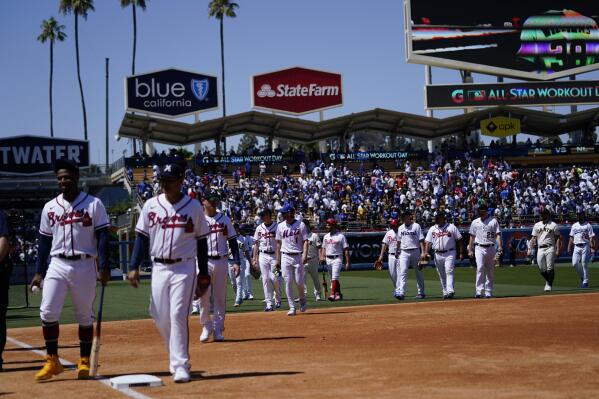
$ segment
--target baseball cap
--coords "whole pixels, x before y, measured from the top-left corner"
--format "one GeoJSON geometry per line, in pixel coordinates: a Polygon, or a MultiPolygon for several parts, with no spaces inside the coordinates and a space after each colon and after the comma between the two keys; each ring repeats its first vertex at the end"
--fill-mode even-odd
{"type": "Polygon", "coordinates": [[[395,219],[391,219],[390,224],[392,227],[396,227],[400,225],[399,224],[398,220],[394,218],[395,219]]]}
{"type": "Polygon", "coordinates": [[[295,210],[293,206],[288,203],[287,203],[282,207],[280,208],[280,212],[283,213],[287,213],[291,212],[295,210]]]}
{"type": "Polygon", "coordinates": [[[184,170],[183,167],[178,164],[174,163],[170,163],[172,164],[166,164],[162,169],[161,173],[161,177],[171,177],[177,179],[178,179],[182,178],[184,174],[184,170]]]}
{"type": "Polygon", "coordinates": [[[56,159],[54,162],[54,171],[56,174],[59,170],[64,169],[68,170],[72,172],[79,173],[79,169],[76,163],[71,160],[64,158],[60,158],[62,159],[56,159]]]}
{"type": "Polygon", "coordinates": [[[217,192],[212,191],[205,194],[204,198],[208,201],[211,202],[216,202],[220,201],[220,197],[217,192]]]}
{"type": "Polygon", "coordinates": [[[326,223],[327,225],[336,226],[337,223],[336,222],[334,218],[328,218],[326,221],[326,223]]]}

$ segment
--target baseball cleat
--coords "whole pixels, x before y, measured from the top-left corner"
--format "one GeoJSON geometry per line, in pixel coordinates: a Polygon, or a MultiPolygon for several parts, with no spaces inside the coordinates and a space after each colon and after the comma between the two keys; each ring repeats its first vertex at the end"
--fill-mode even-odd
{"type": "Polygon", "coordinates": [[[454,299],[455,293],[453,292],[451,292],[447,294],[447,299],[454,299]]]}
{"type": "Polygon", "coordinates": [[[243,301],[241,299],[237,299],[234,304],[234,307],[239,307],[242,303],[243,301]]]}
{"type": "Polygon", "coordinates": [[[329,301],[335,301],[335,295],[333,294],[331,294],[328,298],[329,301]]]}
{"type": "Polygon", "coordinates": [[[477,294],[476,293],[475,298],[478,299],[482,298],[482,295],[481,294],[477,294]]]}
{"type": "Polygon", "coordinates": [[[206,327],[203,327],[202,333],[200,336],[200,342],[206,342],[209,340],[211,333],[212,335],[212,330],[206,327]]]}
{"type": "Polygon", "coordinates": [[[588,282],[582,282],[580,286],[580,288],[588,288],[588,282]]]}
{"type": "Polygon", "coordinates": [[[214,332],[214,340],[217,342],[221,342],[225,339],[224,338],[222,331],[215,329],[214,332]]]}
{"type": "Polygon", "coordinates": [[[271,307],[273,306],[266,306],[264,310],[264,312],[272,312],[275,310],[271,307]]]}
{"type": "Polygon", "coordinates": [[[315,301],[320,301],[322,300],[320,294],[317,294],[315,297],[315,301]]]}
{"type": "Polygon", "coordinates": [[[550,292],[552,290],[552,286],[550,285],[548,284],[550,283],[546,283],[544,288],[544,292],[550,292]]]}
{"type": "Polygon", "coordinates": [[[178,367],[173,375],[173,379],[175,383],[186,383],[190,381],[190,374],[187,368],[188,367],[178,367]]]}
{"type": "Polygon", "coordinates": [[[55,375],[62,373],[64,369],[57,355],[46,355],[45,358],[46,362],[40,371],[34,376],[37,381],[47,380],[51,378],[55,375]]]}
{"type": "Polygon", "coordinates": [[[89,372],[90,374],[90,358],[88,357],[81,357],[77,364],[77,378],[81,380],[82,379],[89,379],[90,377],[89,372]]]}
{"type": "Polygon", "coordinates": [[[416,299],[425,299],[426,295],[425,297],[425,294],[418,294],[413,298],[416,299]]]}
{"type": "Polygon", "coordinates": [[[485,294],[485,299],[489,299],[492,298],[492,294],[487,294],[489,293],[485,294]]]}
{"type": "Polygon", "coordinates": [[[443,299],[448,299],[448,295],[446,294],[444,294],[442,295],[443,299]]]}
{"type": "Polygon", "coordinates": [[[287,313],[288,316],[294,316],[296,315],[296,311],[295,308],[291,308],[287,313]]]}
{"type": "Polygon", "coordinates": [[[335,300],[338,301],[338,300],[342,300],[343,298],[342,294],[338,293],[335,296],[335,300]]]}
{"type": "Polygon", "coordinates": [[[300,301],[300,298],[296,298],[295,297],[294,302],[296,302],[296,303],[300,301]]]}
{"type": "Polygon", "coordinates": [[[249,300],[254,300],[254,296],[252,294],[248,294],[246,298],[243,298],[249,300]]]}
{"type": "Polygon", "coordinates": [[[406,297],[402,294],[394,294],[394,297],[398,300],[404,300],[405,298],[406,297]]]}
{"type": "Polygon", "coordinates": [[[280,301],[276,301],[275,304],[275,308],[279,309],[280,307],[281,309],[281,303],[280,301]]]}
{"type": "Polygon", "coordinates": [[[307,308],[307,302],[305,300],[300,303],[300,312],[306,312],[307,308]]]}

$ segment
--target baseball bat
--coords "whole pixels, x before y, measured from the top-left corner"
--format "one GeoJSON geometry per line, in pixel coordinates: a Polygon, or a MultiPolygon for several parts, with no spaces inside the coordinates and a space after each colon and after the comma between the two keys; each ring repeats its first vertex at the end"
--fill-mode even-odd
{"type": "Polygon", "coordinates": [[[101,335],[102,313],[103,307],[105,286],[101,286],[100,300],[99,304],[97,321],[96,322],[96,331],[95,335],[93,339],[91,356],[90,363],[90,376],[94,378],[97,374],[101,342],[101,335]]]}
{"type": "Polygon", "coordinates": [[[328,297],[328,287],[326,279],[326,273],[323,269],[322,276],[322,280],[323,278],[322,284],[324,292],[324,296],[325,298],[328,297]]]}

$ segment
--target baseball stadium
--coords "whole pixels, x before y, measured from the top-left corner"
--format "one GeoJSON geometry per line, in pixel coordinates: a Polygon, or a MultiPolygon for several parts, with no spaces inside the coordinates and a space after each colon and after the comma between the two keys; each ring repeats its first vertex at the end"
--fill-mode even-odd
{"type": "Polygon", "coordinates": [[[1,5],[13,38],[2,43],[8,62],[0,67],[5,95],[0,105],[4,127],[0,142],[0,398],[27,398],[54,395],[64,398],[297,398],[599,398],[599,139],[598,5],[573,0],[484,2],[427,0],[377,1],[380,10],[366,10],[362,1],[301,2],[206,0],[193,2],[56,0],[34,9],[18,2],[1,5]]]}

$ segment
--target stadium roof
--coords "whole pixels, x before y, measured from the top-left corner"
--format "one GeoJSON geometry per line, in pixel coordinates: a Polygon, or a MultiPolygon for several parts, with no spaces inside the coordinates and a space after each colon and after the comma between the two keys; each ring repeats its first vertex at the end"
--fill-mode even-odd
{"type": "Polygon", "coordinates": [[[432,139],[469,132],[479,128],[481,120],[496,116],[508,116],[519,119],[524,133],[538,136],[549,137],[578,130],[590,129],[599,124],[599,109],[596,108],[565,115],[522,108],[504,106],[500,106],[444,118],[429,117],[376,108],[372,110],[343,116],[318,122],[275,114],[253,111],[195,123],[187,123],[138,114],[126,113],[118,132],[118,137],[134,138],[173,145],[186,145],[244,133],[303,142],[312,142],[337,137],[354,132],[370,130],[407,137],[423,139],[432,139]]]}

